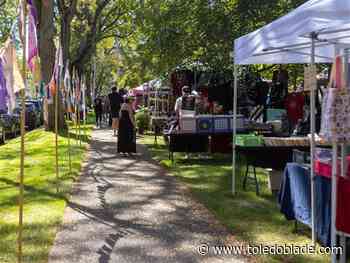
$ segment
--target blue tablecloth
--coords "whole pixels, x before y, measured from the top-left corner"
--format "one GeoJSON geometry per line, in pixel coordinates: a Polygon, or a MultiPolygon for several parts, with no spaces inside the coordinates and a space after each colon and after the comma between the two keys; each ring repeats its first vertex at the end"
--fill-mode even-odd
{"type": "MultiPolygon", "coordinates": [[[[285,169],[280,191],[279,196],[280,211],[284,214],[287,220],[296,220],[311,227],[312,218],[311,209],[311,200],[310,171],[308,168],[296,163],[288,163],[285,169]]],[[[316,205],[316,219],[315,223],[316,227],[316,231],[318,238],[323,245],[330,246],[330,233],[331,211],[331,179],[320,176],[316,176],[315,179],[316,205]]]]}

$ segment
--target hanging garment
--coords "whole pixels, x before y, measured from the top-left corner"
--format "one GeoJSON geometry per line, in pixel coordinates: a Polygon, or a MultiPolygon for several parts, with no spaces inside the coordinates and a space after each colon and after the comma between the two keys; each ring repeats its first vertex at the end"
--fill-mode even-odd
{"type": "Polygon", "coordinates": [[[296,125],[297,124],[299,119],[303,119],[303,109],[305,101],[305,99],[302,93],[290,93],[286,98],[285,103],[285,107],[287,110],[288,119],[292,125],[296,125]]]}
{"type": "Polygon", "coordinates": [[[350,234],[350,204],[349,200],[350,196],[350,181],[349,177],[338,177],[337,184],[337,208],[336,223],[336,227],[338,231],[341,231],[347,234],[350,234]]]}
{"type": "Polygon", "coordinates": [[[35,62],[35,59],[38,55],[37,31],[37,26],[38,22],[37,13],[36,9],[32,2],[32,0],[28,0],[27,3],[28,3],[28,7],[30,12],[28,14],[28,33],[27,54],[27,62],[28,66],[32,73],[34,73],[36,69],[34,68],[37,66],[35,62]]]}
{"type": "MultiPolygon", "coordinates": [[[[311,209],[311,191],[310,170],[296,163],[287,163],[282,180],[279,198],[280,211],[284,214],[287,220],[297,220],[302,223],[311,227],[312,222],[311,209]]],[[[329,246],[331,242],[330,234],[331,214],[331,179],[321,176],[315,176],[315,188],[316,212],[315,223],[316,233],[319,240],[324,246],[329,246]]]]}
{"type": "Polygon", "coordinates": [[[342,69],[342,58],[339,56],[337,56],[333,65],[332,70],[329,86],[325,93],[322,106],[321,132],[320,133],[325,140],[329,142],[344,142],[350,140],[350,93],[348,89],[343,82],[341,67],[342,69]]]}
{"type": "Polygon", "coordinates": [[[316,233],[319,240],[324,246],[331,246],[331,210],[332,212],[331,205],[332,205],[331,198],[331,179],[321,176],[315,176],[314,180],[315,194],[316,192],[315,199],[316,199],[315,206],[315,223],[316,233]]]}
{"type": "Polygon", "coordinates": [[[280,192],[279,197],[280,211],[285,215],[287,220],[292,220],[296,219],[306,225],[311,225],[311,207],[310,178],[308,169],[294,163],[288,163],[285,169],[280,192]]]}

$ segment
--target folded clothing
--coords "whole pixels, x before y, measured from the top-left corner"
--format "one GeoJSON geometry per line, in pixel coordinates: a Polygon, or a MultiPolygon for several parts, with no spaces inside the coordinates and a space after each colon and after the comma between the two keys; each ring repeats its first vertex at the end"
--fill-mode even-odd
{"type": "MultiPolygon", "coordinates": [[[[331,159],[326,161],[326,159],[316,159],[314,165],[315,169],[315,173],[318,175],[330,178],[332,175],[332,161],[331,159]]],[[[348,169],[347,170],[347,176],[350,176],[350,156],[347,156],[348,169]]],[[[341,160],[338,160],[337,165],[337,173],[339,177],[340,175],[340,171],[341,171],[340,167],[341,163],[341,160]]]]}

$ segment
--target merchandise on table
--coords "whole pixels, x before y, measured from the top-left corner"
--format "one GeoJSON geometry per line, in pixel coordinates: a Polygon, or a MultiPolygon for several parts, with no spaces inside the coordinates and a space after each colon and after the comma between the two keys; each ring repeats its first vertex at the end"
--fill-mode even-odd
{"type": "Polygon", "coordinates": [[[267,121],[271,121],[282,120],[284,115],[288,114],[287,113],[285,109],[267,109],[266,112],[266,117],[267,121]]]}
{"type": "MultiPolygon", "coordinates": [[[[179,123],[179,132],[182,133],[229,133],[233,131],[233,115],[198,115],[194,116],[186,115],[180,118],[179,123]]],[[[248,129],[248,123],[243,115],[238,115],[236,121],[236,129],[239,131],[243,131],[248,129]]]]}
{"type": "Polygon", "coordinates": [[[246,135],[242,134],[238,135],[237,134],[235,144],[241,146],[262,146],[264,142],[263,143],[263,138],[260,136],[258,136],[250,134],[246,135]]]}
{"type": "MultiPolygon", "coordinates": [[[[229,132],[233,130],[233,117],[231,116],[219,115],[217,115],[213,117],[213,121],[214,131],[217,132],[229,132]]],[[[240,119],[237,115],[237,129],[242,128],[243,128],[243,126],[242,119],[240,119]]]]}
{"type": "Polygon", "coordinates": [[[196,122],[196,118],[194,117],[181,117],[180,120],[179,124],[180,130],[183,133],[195,133],[197,129],[196,128],[197,123],[196,122]]]}
{"type": "Polygon", "coordinates": [[[270,146],[308,146],[310,141],[309,140],[307,137],[287,137],[283,138],[279,137],[264,137],[264,141],[265,145],[270,146]]]}

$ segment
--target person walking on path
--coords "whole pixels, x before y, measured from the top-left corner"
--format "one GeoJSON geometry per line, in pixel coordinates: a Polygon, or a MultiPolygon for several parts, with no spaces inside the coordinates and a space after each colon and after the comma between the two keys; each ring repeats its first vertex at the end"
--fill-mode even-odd
{"type": "Polygon", "coordinates": [[[103,110],[102,99],[99,97],[97,97],[94,102],[94,107],[96,118],[96,127],[101,127],[102,121],[103,110]]]}
{"type": "Polygon", "coordinates": [[[117,151],[120,153],[136,153],[136,144],[135,123],[134,116],[132,108],[132,99],[130,98],[126,98],[124,103],[122,104],[120,112],[119,128],[118,133],[118,138],[117,151]]]}
{"type": "Polygon", "coordinates": [[[108,124],[109,128],[112,124],[112,121],[109,121],[110,115],[110,108],[108,96],[103,96],[103,118],[104,122],[108,124]]]}
{"type": "Polygon", "coordinates": [[[116,134],[118,127],[118,122],[120,107],[122,102],[122,98],[118,91],[117,90],[116,86],[112,87],[112,93],[111,93],[108,95],[111,112],[112,123],[113,135],[116,136],[116,134]]]}

